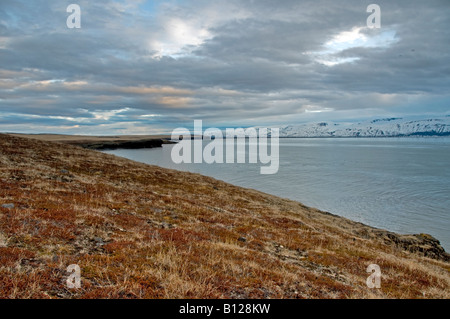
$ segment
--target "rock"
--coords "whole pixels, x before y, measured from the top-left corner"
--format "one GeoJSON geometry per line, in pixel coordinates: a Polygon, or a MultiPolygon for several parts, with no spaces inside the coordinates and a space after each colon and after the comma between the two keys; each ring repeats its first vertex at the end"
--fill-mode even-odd
{"type": "Polygon", "coordinates": [[[101,246],[105,244],[104,240],[102,238],[98,237],[95,237],[93,238],[96,243],[97,246],[101,246]]]}
{"type": "Polygon", "coordinates": [[[2,204],[1,206],[2,208],[6,208],[11,209],[15,207],[16,206],[12,203],[8,203],[6,204],[2,204]]]}
{"type": "Polygon", "coordinates": [[[239,236],[238,241],[245,242],[248,240],[244,237],[240,237],[239,236]]]}
{"type": "Polygon", "coordinates": [[[153,208],[150,209],[155,213],[161,213],[164,211],[162,209],[153,207],[153,208]]]}
{"type": "Polygon", "coordinates": [[[7,247],[7,241],[5,237],[1,232],[0,234],[0,247],[7,247]]]}
{"type": "Polygon", "coordinates": [[[69,172],[69,171],[65,169],[61,169],[60,172],[63,174],[68,174],[69,172]]]}
{"type": "Polygon", "coordinates": [[[450,261],[450,255],[446,253],[444,249],[440,244],[439,240],[428,234],[423,234],[401,235],[392,233],[388,233],[384,235],[384,240],[386,244],[393,244],[399,248],[403,250],[418,254],[429,258],[438,259],[446,261],[450,261]]]}
{"type": "Polygon", "coordinates": [[[304,258],[308,257],[308,252],[306,250],[298,249],[297,248],[297,252],[299,256],[304,258]]]}
{"type": "Polygon", "coordinates": [[[407,251],[407,252],[435,259],[446,261],[450,261],[450,256],[441,245],[439,241],[431,235],[427,234],[399,234],[384,230],[367,227],[360,227],[353,232],[364,239],[377,239],[382,240],[385,244],[394,246],[401,250],[407,251]]]}
{"type": "Polygon", "coordinates": [[[173,225],[173,224],[165,222],[162,222],[161,224],[161,228],[166,229],[171,229],[176,227],[173,225]]]}

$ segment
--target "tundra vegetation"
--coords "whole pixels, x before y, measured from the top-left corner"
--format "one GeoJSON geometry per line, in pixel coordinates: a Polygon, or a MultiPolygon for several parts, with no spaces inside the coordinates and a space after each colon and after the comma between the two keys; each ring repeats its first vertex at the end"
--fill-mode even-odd
{"type": "Polygon", "coordinates": [[[426,234],[402,235],[374,228],[306,206],[301,203],[238,187],[205,176],[147,165],[76,146],[9,135],[0,135],[0,297],[5,298],[449,298],[450,266],[448,255],[434,238],[426,234]],[[366,284],[369,264],[378,264],[381,270],[381,288],[369,289],[366,284]],[[81,288],[69,288],[66,283],[68,265],[80,265],[81,288]]]}

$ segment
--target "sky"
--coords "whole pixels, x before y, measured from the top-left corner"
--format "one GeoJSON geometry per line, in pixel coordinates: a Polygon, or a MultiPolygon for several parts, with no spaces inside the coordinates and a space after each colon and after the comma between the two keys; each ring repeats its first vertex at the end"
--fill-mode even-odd
{"type": "Polygon", "coordinates": [[[347,1],[325,0],[296,1],[240,0],[215,1],[103,0],[54,0],[44,1],[0,0],[0,132],[82,134],[93,135],[170,133],[176,127],[192,127],[195,120],[202,120],[205,127],[238,127],[259,126],[276,127],[280,125],[324,121],[355,121],[363,119],[412,116],[425,118],[450,114],[450,0],[444,0],[351,0],[347,1]],[[373,2],[380,6],[380,28],[368,28],[366,7],[373,2]],[[81,8],[81,28],[68,28],[66,22],[71,13],[65,10],[72,2],[81,8]]]}

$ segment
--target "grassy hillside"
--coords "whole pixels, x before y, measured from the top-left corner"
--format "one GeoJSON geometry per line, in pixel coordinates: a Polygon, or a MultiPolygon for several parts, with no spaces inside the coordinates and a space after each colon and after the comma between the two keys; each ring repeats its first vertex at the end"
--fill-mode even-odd
{"type": "Polygon", "coordinates": [[[428,235],[399,235],[370,227],[308,207],[296,202],[238,187],[205,176],[160,168],[73,146],[8,135],[0,135],[0,297],[7,298],[373,298],[450,298],[450,265],[448,257],[435,239],[428,235]],[[381,289],[369,289],[366,285],[366,267],[374,262],[382,268],[381,289]],[[64,284],[67,277],[66,267],[71,264],[79,264],[83,283],[80,289],[70,289],[64,284]]]}

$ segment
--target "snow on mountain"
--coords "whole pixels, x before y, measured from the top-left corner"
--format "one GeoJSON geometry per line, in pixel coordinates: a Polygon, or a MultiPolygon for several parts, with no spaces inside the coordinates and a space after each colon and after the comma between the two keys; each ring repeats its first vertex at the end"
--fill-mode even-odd
{"type": "Polygon", "coordinates": [[[378,119],[370,121],[357,123],[344,123],[324,122],[282,126],[280,128],[280,137],[387,137],[410,136],[445,136],[450,135],[450,116],[421,120],[410,120],[399,118],[392,118],[378,119]]]}

